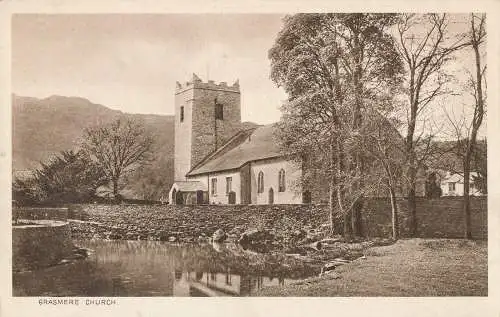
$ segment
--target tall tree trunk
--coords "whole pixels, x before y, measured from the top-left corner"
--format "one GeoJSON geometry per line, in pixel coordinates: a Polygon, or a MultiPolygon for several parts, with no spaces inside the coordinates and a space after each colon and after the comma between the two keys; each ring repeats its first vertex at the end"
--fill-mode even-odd
{"type": "Polygon", "coordinates": [[[330,232],[330,236],[333,237],[334,233],[334,221],[335,201],[335,189],[334,191],[335,183],[332,181],[330,181],[329,188],[329,212],[330,232]]]}
{"type": "Polygon", "coordinates": [[[346,241],[351,239],[351,228],[350,224],[351,218],[351,210],[344,207],[344,192],[345,188],[343,185],[343,174],[344,168],[348,168],[344,163],[344,149],[341,140],[336,140],[336,174],[337,178],[336,187],[336,191],[337,201],[339,212],[343,217],[343,236],[346,241]]]}
{"type": "Polygon", "coordinates": [[[472,239],[471,226],[470,203],[470,163],[471,157],[472,143],[471,145],[472,140],[469,140],[469,145],[467,148],[467,152],[465,156],[463,164],[464,170],[464,188],[463,205],[464,227],[464,239],[472,239]]]}
{"type": "Polygon", "coordinates": [[[474,15],[472,15],[471,24],[472,22],[471,35],[471,43],[475,56],[476,75],[475,73],[475,96],[476,101],[472,123],[472,129],[471,134],[467,141],[467,147],[463,162],[464,172],[464,198],[463,202],[464,222],[464,239],[472,239],[471,226],[470,203],[470,170],[471,160],[476,142],[478,131],[482,123],[484,114],[484,104],[482,83],[484,72],[481,65],[481,58],[479,50],[479,46],[482,42],[483,37],[486,33],[483,34],[484,28],[485,15],[482,16],[480,22],[478,31],[476,27],[474,19],[474,15]]]}
{"type": "Polygon", "coordinates": [[[395,192],[393,186],[390,186],[390,190],[389,188],[390,194],[391,203],[392,219],[392,236],[393,240],[398,240],[399,238],[399,224],[398,209],[395,192]]]}
{"type": "Polygon", "coordinates": [[[411,237],[416,237],[418,234],[418,222],[416,208],[416,194],[415,183],[412,184],[414,185],[410,185],[410,188],[408,192],[407,202],[407,206],[410,217],[409,229],[409,233],[411,237]]]}
{"type": "Polygon", "coordinates": [[[114,178],[112,179],[113,187],[113,196],[115,201],[120,201],[120,197],[118,187],[118,178],[114,178]]]}
{"type": "Polygon", "coordinates": [[[408,122],[407,133],[405,141],[406,158],[407,172],[408,170],[407,179],[408,183],[407,204],[408,212],[410,216],[409,233],[411,237],[416,237],[418,232],[418,225],[416,207],[416,180],[417,168],[415,165],[416,157],[414,139],[416,124],[418,105],[418,98],[421,85],[418,85],[415,80],[416,72],[416,67],[412,62],[410,65],[410,84],[409,88],[410,106],[410,117],[408,122]]]}
{"type": "MultiPolygon", "coordinates": [[[[354,96],[355,101],[354,103],[352,127],[354,131],[361,129],[362,119],[361,111],[362,103],[362,85],[361,81],[362,77],[362,49],[359,37],[361,35],[355,30],[353,38],[354,72],[353,76],[354,96]]],[[[354,236],[361,236],[360,227],[361,229],[360,223],[362,203],[361,204],[362,196],[356,199],[350,212],[351,220],[351,231],[354,236]]],[[[353,192],[356,194],[361,194],[358,192],[362,190],[361,178],[362,180],[363,167],[361,156],[356,149],[354,160],[355,175],[359,180],[353,184],[353,192]]]]}
{"type": "Polygon", "coordinates": [[[416,208],[416,191],[417,175],[417,171],[415,167],[415,163],[413,141],[413,132],[411,132],[411,138],[407,138],[407,142],[411,142],[411,146],[407,144],[407,158],[408,172],[407,176],[408,180],[407,206],[410,218],[409,225],[409,235],[412,237],[416,237],[418,234],[418,222],[416,208]]]}

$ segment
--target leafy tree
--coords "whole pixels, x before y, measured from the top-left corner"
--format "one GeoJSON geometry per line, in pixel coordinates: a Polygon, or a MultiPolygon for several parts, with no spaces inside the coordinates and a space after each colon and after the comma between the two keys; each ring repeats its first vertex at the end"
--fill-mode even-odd
{"type": "Polygon", "coordinates": [[[402,65],[394,46],[394,40],[387,31],[396,21],[397,16],[393,14],[298,14],[284,18],[284,25],[269,53],[271,61],[271,78],[289,94],[288,101],[282,108],[283,116],[279,126],[279,139],[284,153],[305,166],[303,185],[307,186],[316,183],[321,179],[327,184],[330,209],[330,220],[332,231],[336,210],[344,217],[344,235],[360,234],[360,216],[363,196],[370,188],[365,182],[368,163],[363,149],[356,140],[362,128],[364,118],[370,115],[370,110],[392,98],[397,87],[402,69],[402,65]]]}
{"type": "Polygon", "coordinates": [[[130,118],[119,118],[108,125],[95,128],[86,129],[84,135],[82,146],[84,150],[102,170],[110,184],[112,184],[114,198],[120,200],[119,189],[120,182],[125,175],[151,160],[153,152],[154,139],[145,129],[142,123],[130,118]]]}
{"type": "Polygon", "coordinates": [[[14,180],[13,189],[14,200],[23,204],[49,204],[82,202],[90,200],[94,195],[97,188],[105,183],[102,172],[97,165],[95,165],[85,153],[81,151],[63,151],[47,162],[42,162],[41,167],[33,172],[33,176],[23,180],[18,178],[14,180]]]}

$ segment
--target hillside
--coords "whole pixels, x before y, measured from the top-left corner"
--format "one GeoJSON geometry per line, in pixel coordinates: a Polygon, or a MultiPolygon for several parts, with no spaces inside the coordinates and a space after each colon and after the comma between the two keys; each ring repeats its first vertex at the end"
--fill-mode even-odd
{"type": "MultiPolygon", "coordinates": [[[[99,104],[95,104],[87,99],[76,97],[53,96],[43,99],[12,95],[12,118],[13,172],[21,177],[29,174],[29,170],[36,169],[41,161],[45,161],[58,152],[77,148],[84,130],[86,128],[108,123],[112,121],[119,116],[130,116],[143,122],[146,128],[156,139],[155,153],[156,157],[154,161],[138,170],[133,174],[128,176],[127,185],[121,191],[126,198],[151,199],[156,200],[167,195],[173,181],[174,149],[174,116],[142,114],[130,114],[115,110],[99,104]]],[[[244,122],[241,126],[245,129],[256,127],[253,122],[244,122]]]]}
{"type": "Polygon", "coordinates": [[[125,114],[120,111],[110,109],[102,105],[95,104],[86,99],[75,97],[52,96],[44,99],[17,96],[13,95],[12,100],[12,121],[13,167],[14,172],[37,168],[41,160],[46,160],[59,151],[77,148],[84,129],[101,124],[110,122],[121,115],[131,116],[144,122],[146,129],[156,137],[156,160],[130,177],[133,181],[123,190],[126,196],[138,198],[156,198],[163,191],[168,190],[173,181],[174,120],[173,116],[135,114],[125,114]]]}

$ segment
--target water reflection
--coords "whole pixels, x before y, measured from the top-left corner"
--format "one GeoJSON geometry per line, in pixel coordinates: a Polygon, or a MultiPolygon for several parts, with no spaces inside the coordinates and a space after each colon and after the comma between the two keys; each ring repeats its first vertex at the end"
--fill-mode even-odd
{"type": "Polygon", "coordinates": [[[285,285],[295,279],[315,274],[316,270],[297,263],[292,263],[267,255],[256,254],[242,249],[236,245],[217,245],[215,250],[212,245],[196,245],[192,244],[176,245],[154,241],[80,241],[76,244],[96,251],[89,258],[67,265],[61,265],[33,272],[17,273],[13,275],[14,296],[250,296],[262,287],[274,285],[285,285]]]}
{"type": "Polygon", "coordinates": [[[282,286],[291,281],[291,279],[286,279],[282,277],[278,278],[259,276],[241,275],[228,273],[200,272],[179,272],[174,283],[173,292],[173,296],[251,296],[253,292],[260,289],[265,286],[282,286]],[[202,294],[200,295],[192,295],[194,294],[202,294]]]}

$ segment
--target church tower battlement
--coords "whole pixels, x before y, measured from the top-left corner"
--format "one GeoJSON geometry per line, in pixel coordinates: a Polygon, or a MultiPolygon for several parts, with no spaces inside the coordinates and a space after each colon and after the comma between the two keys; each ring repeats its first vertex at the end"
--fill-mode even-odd
{"type": "Polygon", "coordinates": [[[217,84],[213,81],[204,82],[194,73],[191,80],[183,85],[176,81],[175,100],[175,157],[174,161],[175,171],[174,176],[176,181],[181,181],[186,179],[185,175],[206,156],[216,150],[241,129],[241,94],[238,80],[230,87],[225,81],[217,84]]]}

